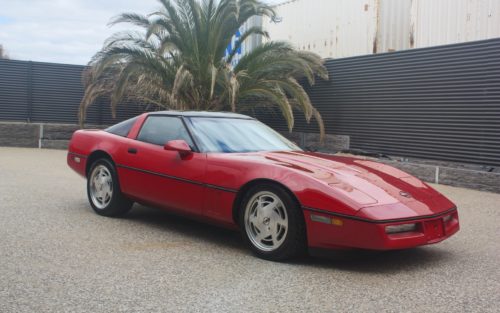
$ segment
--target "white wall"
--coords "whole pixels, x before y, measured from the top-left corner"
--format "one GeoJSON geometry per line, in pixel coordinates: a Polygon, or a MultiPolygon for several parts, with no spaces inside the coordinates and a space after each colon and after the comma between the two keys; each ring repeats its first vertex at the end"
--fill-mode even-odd
{"type": "Polygon", "coordinates": [[[500,0],[293,0],[275,7],[278,17],[274,22],[269,19],[263,19],[263,26],[270,34],[272,40],[289,40],[297,49],[313,51],[325,58],[337,58],[376,53],[404,50],[406,49],[471,41],[500,37],[500,0]]]}
{"type": "Polygon", "coordinates": [[[275,6],[279,23],[274,22],[269,19],[263,19],[264,27],[269,33],[272,40],[286,40],[292,42],[297,49],[313,51],[326,58],[335,58],[372,53],[376,36],[377,14],[377,0],[298,0],[275,6]]]}
{"type": "Polygon", "coordinates": [[[500,0],[417,0],[412,2],[411,11],[411,27],[413,31],[414,43],[411,47],[424,47],[472,41],[500,37],[500,0]]]}

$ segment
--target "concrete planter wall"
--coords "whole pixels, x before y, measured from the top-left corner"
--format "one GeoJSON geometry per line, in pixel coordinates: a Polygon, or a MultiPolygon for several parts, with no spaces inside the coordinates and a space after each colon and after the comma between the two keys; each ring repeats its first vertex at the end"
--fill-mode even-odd
{"type": "MultiPolygon", "coordinates": [[[[0,124],[0,146],[30,147],[34,148],[67,149],[68,144],[74,131],[79,129],[78,125],[70,124],[40,123],[2,122],[0,124]]],[[[101,126],[94,126],[97,128],[104,128],[101,126]]]]}
{"type": "Polygon", "coordinates": [[[424,163],[400,161],[395,161],[380,159],[379,161],[398,168],[423,180],[428,182],[480,190],[500,193],[500,172],[494,171],[490,172],[487,170],[472,167],[454,166],[448,166],[437,163],[437,165],[428,164],[428,161],[424,163]]]}
{"type": "Polygon", "coordinates": [[[308,148],[317,151],[328,153],[335,153],[344,150],[349,149],[350,145],[350,140],[349,136],[341,135],[326,134],[325,139],[323,143],[320,142],[320,135],[316,133],[294,132],[281,132],[282,135],[295,143],[301,147],[308,148]]]}

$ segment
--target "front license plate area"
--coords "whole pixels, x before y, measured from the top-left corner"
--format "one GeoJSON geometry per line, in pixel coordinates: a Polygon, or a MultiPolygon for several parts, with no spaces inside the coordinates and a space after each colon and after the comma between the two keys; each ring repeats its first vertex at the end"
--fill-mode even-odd
{"type": "Polygon", "coordinates": [[[431,241],[436,240],[444,236],[444,230],[443,226],[442,219],[435,219],[437,220],[426,221],[424,224],[427,241],[431,241]]]}

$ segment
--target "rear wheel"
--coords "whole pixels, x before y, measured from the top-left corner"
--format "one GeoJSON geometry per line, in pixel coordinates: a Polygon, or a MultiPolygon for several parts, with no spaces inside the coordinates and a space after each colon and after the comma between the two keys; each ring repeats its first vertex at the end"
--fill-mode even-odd
{"type": "Polygon", "coordinates": [[[297,202],[291,197],[287,191],[280,187],[272,184],[262,184],[251,189],[244,198],[239,217],[244,239],[256,255],[262,258],[276,261],[283,260],[297,256],[305,252],[306,246],[306,240],[305,225],[302,212],[297,202]]]}
{"type": "Polygon", "coordinates": [[[114,165],[107,159],[102,158],[96,161],[92,164],[87,181],[87,193],[89,201],[92,207],[97,214],[105,216],[114,217],[123,215],[131,209],[133,202],[125,197],[121,192],[116,171],[114,165]]]}

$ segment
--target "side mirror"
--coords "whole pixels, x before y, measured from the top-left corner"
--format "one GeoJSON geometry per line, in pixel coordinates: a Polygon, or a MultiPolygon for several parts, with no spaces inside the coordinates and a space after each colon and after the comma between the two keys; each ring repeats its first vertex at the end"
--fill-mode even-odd
{"type": "Polygon", "coordinates": [[[186,158],[187,157],[192,154],[192,151],[188,144],[183,140],[172,140],[167,142],[164,146],[164,150],[175,151],[177,151],[182,159],[186,158]]]}

